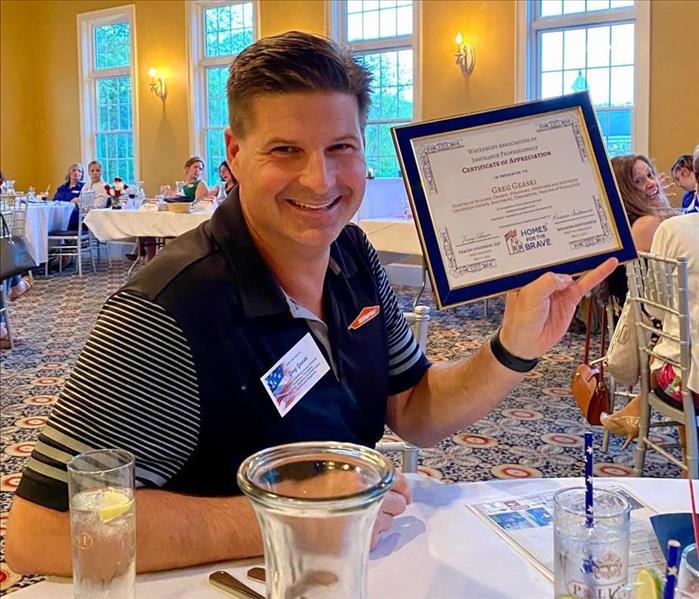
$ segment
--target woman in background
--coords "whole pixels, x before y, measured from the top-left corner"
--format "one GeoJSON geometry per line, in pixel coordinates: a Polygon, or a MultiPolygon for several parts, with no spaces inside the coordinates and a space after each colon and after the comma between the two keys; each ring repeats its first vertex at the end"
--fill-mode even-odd
{"type": "Polygon", "coordinates": [[[79,197],[84,185],[84,176],[85,170],[82,164],[77,162],[70,165],[65,181],[57,190],[53,200],[58,201],[72,202],[76,205],[71,217],[67,229],[71,231],[77,230],[78,226],[79,212],[79,197]]]}
{"type": "Polygon", "coordinates": [[[209,195],[208,185],[200,178],[205,167],[203,159],[197,156],[193,156],[187,160],[184,166],[185,176],[185,183],[182,190],[183,195],[190,200],[197,200],[209,195]]]}
{"type": "Polygon", "coordinates": [[[699,200],[697,196],[696,188],[697,180],[694,173],[692,156],[687,154],[679,157],[675,162],[671,168],[671,173],[674,183],[684,191],[681,202],[681,208],[685,214],[695,212],[699,212],[699,200]]]}
{"type": "Polygon", "coordinates": [[[219,175],[222,182],[211,189],[211,195],[218,198],[221,194],[224,198],[231,192],[237,183],[237,182],[226,160],[224,160],[219,166],[219,175]]]}

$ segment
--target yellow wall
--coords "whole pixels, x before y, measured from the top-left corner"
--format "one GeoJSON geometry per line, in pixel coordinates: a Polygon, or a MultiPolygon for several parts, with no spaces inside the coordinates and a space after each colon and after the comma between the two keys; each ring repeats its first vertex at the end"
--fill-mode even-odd
{"type": "MultiPolygon", "coordinates": [[[[127,3],[113,0],[1,0],[0,5],[0,79],[3,88],[0,116],[0,166],[5,174],[17,180],[18,187],[56,185],[62,181],[68,163],[80,159],[80,140],[76,14],[127,3]],[[32,43],[27,43],[26,32],[29,21],[33,24],[32,43]]],[[[515,100],[515,0],[428,0],[421,4],[421,73],[422,96],[418,114],[427,119],[503,106],[515,100]],[[454,62],[454,36],[458,30],[475,46],[477,61],[473,76],[464,80],[454,62]]],[[[136,0],[137,93],[140,142],[139,170],[150,194],[162,183],[181,178],[183,162],[190,152],[185,0],[136,0]],[[160,101],[149,91],[147,69],[152,66],[168,69],[168,96],[164,112],[160,101]]],[[[699,119],[694,114],[699,96],[699,80],[692,57],[699,55],[699,38],[681,25],[699,22],[699,3],[682,0],[654,0],[651,13],[650,153],[661,169],[668,169],[676,155],[691,150],[699,140],[699,119]]],[[[320,0],[261,0],[260,5],[260,35],[272,35],[291,28],[325,33],[325,4],[320,0]]]]}

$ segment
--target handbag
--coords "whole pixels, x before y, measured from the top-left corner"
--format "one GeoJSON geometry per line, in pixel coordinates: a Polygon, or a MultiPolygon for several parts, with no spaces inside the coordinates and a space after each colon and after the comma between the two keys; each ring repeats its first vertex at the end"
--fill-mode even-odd
{"type": "Polygon", "coordinates": [[[0,214],[2,230],[0,238],[0,281],[4,281],[35,267],[36,265],[28,250],[26,245],[23,239],[12,236],[9,228],[5,220],[4,215],[0,214]]]}
{"type": "Polygon", "coordinates": [[[608,372],[613,376],[615,380],[623,385],[632,386],[638,382],[640,375],[636,319],[631,300],[627,296],[620,317],[609,344],[606,363],[608,372]]]}
{"type": "MultiPolygon", "coordinates": [[[[589,363],[590,344],[592,313],[596,303],[592,297],[588,308],[584,357],[584,362],[577,367],[573,375],[571,387],[573,395],[582,413],[591,425],[601,425],[600,417],[601,413],[609,411],[609,396],[608,389],[604,380],[604,364],[602,360],[593,367],[589,363]]],[[[601,323],[601,343],[600,356],[604,355],[605,334],[606,326],[606,310],[602,310],[601,323]]]]}

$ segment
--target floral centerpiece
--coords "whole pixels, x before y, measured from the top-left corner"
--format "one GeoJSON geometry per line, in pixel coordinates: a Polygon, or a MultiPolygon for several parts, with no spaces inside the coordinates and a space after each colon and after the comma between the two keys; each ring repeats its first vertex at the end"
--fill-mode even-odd
{"type": "Polygon", "coordinates": [[[124,194],[125,196],[125,192],[128,188],[128,185],[119,177],[115,177],[113,185],[106,184],[105,189],[109,197],[109,203],[112,209],[121,209],[120,197],[124,194]]]}

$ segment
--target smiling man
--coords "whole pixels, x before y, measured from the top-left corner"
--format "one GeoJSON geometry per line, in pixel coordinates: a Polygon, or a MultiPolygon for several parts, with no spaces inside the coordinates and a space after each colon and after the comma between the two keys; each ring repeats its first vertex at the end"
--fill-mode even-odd
{"type": "MultiPolygon", "coordinates": [[[[227,159],[239,184],[206,224],[174,241],[130,282],[107,301],[31,457],[13,503],[6,546],[8,563],[17,571],[69,573],[70,553],[66,463],[73,455],[91,448],[120,447],[136,455],[138,570],[157,570],[260,554],[261,540],[252,509],[235,484],[235,471],[246,456],[262,448],[287,442],[324,439],[375,445],[386,423],[405,439],[420,445],[432,444],[488,413],[564,334],[583,293],[610,274],[614,260],[576,281],[550,273],[509,296],[502,326],[495,338],[468,359],[431,365],[420,350],[403,319],[376,253],[358,228],[347,224],[363,199],[366,171],[363,134],[369,107],[369,73],[329,39],[291,32],[256,42],[233,60],[228,86],[230,126],[226,133],[227,159]]],[[[385,501],[374,528],[374,544],[411,499],[406,481],[401,477],[385,501]]]]}

